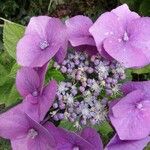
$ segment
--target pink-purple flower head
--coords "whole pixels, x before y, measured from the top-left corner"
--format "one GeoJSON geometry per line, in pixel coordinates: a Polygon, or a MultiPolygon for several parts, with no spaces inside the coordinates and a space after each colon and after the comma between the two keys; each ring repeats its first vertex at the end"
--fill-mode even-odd
{"type": "Polygon", "coordinates": [[[17,61],[21,66],[34,67],[41,67],[53,57],[56,55],[56,57],[58,57],[62,60],[64,57],[67,45],[67,39],[66,28],[64,24],[62,23],[60,19],[48,17],[49,16],[40,16],[38,17],[32,17],[26,29],[25,34],[22,38],[18,43],[17,48],[17,61]],[[60,55],[56,52],[60,52],[63,51],[62,55],[60,55]]]}
{"type": "Polygon", "coordinates": [[[103,148],[102,142],[99,135],[95,130],[96,129],[88,128],[84,128],[80,133],[70,132],[65,130],[61,128],[56,128],[54,125],[50,124],[46,124],[45,126],[53,136],[56,141],[57,145],[57,150],[90,150],[102,150],[103,148]]]}
{"type": "Polygon", "coordinates": [[[47,85],[43,88],[41,88],[41,86],[40,82],[41,82],[40,78],[38,74],[34,69],[26,67],[23,67],[18,71],[16,79],[16,85],[19,92],[23,97],[24,98],[23,105],[26,113],[30,114],[30,116],[37,120],[43,120],[44,117],[53,103],[53,102],[55,99],[55,97],[57,89],[57,85],[56,81],[53,80],[47,85]]]}
{"type": "Polygon", "coordinates": [[[139,140],[124,140],[126,141],[120,140],[118,135],[115,135],[110,141],[107,145],[105,149],[103,150],[143,150],[147,145],[150,141],[150,137],[149,136],[143,139],[139,140]]]}
{"type": "Polygon", "coordinates": [[[30,118],[27,114],[23,112],[23,108],[21,104],[0,115],[0,136],[4,138],[12,140],[11,141],[11,145],[13,150],[55,150],[56,144],[55,140],[48,130],[40,124],[34,120],[30,118]]]}
{"type": "MultiPolygon", "coordinates": [[[[93,36],[95,40],[97,48],[101,54],[107,53],[112,57],[121,63],[126,67],[128,68],[133,67],[141,67],[146,65],[149,64],[150,56],[149,58],[150,52],[150,25],[149,27],[150,22],[150,18],[148,17],[141,17],[137,14],[135,12],[131,12],[126,4],[123,5],[118,7],[110,12],[107,12],[101,15],[94,24],[89,30],[90,32],[93,36]]],[[[106,58],[109,55],[105,55],[106,58]]]]}
{"type": "Polygon", "coordinates": [[[119,102],[117,102],[110,107],[110,112],[109,117],[113,126],[115,128],[118,135],[121,140],[138,140],[144,138],[148,136],[150,132],[150,99],[147,97],[145,97],[145,93],[141,90],[134,90],[134,91],[128,94],[124,97],[119,100],[119,102]]]}

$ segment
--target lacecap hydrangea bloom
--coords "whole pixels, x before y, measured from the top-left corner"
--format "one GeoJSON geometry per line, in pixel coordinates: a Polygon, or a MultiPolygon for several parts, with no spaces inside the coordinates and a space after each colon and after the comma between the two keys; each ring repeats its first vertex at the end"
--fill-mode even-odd
{"type": "Polygon", "coordinates": [[[26,28],[24,36],[20,40],[17,45],[17,62],[22,67],[18,71],[16,77],[16,86],[18,91],[22,97],[22,102],[0,115],[0,136],[11,141],[12,150],[106,150],[142,150],[150,141],[149,132],[150,134],[150,94],[149,89],[150,85],[150,81],[140,82],[132,82],[122,83],[126,80],[125,68],[133,68],[142,67],[150,63],[150,17],[141,17],[136,13],[129,10],[128,6],[125,4],[103,14],[94,22],[88,17],[79,15],[68,19],[63,23],[60,19],[44,16],[32,17],[26,28]],[[102,140],[99,133],[94,129],[95,125],[100,126],[105,121],[109,121],[114,128],[114,135],[110,142],[103,147],[102,140]],[[45,85],[45,77],[48,70],[50,61],[53,62],[50,69],[54,69],[64,76],[65,80],[58,83],[54,80],[49,81],[49,83],[45,85]],[[67,120],[72,122],[77,131],[69,131],[60,127],[60,122],[67,120]],[[68,50],[68,44],[72,48],[68,50]]]}

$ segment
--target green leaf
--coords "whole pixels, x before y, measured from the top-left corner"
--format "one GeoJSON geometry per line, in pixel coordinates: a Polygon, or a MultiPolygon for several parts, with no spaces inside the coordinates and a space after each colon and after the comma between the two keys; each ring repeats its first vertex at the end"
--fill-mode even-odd
{"type": "Polygon", "coordinates": [[[112,137],[114,133],[114,131],[110,124],[108,124],[110,123],[106,121],[101,124],[93,127],[96,128],[98,132],[99,132],[104,143],[104,144],[108,143],[108,142],[112,137]]]}
{"type": "Polygon", "coordinates": [[[4,84],[7,79],[7,75],[8,73],[4,66],[1,64],[0,65],[0,86],[4,84]]]}
{"type": "Polygon", "coordinates": [[[146,16],[150,16],[150,0],[143,0],[140,6],[140,9],[139,10],[142,15],[146,16]]]}
{"type": "Polygon", "coordinates": [[[19,40],[23,35],[25,30],[25,27],[21,25],[11,22],[7,20],[3,19],[4,21],[3,33],[3,37],[4,47],[11,57],[12,56],[15,60],[16,58],[16,46],[19,40]]]}
{"type": "Polygon", "coordinates": [[[10,72],[8,76],[8,78],[14,78],[15,79],[16,78],[16,74],[18,70],[20,67],[16,62],[12,67],[10,72]]]}
{"type": "Polygon", "coordinates": [[[59,82],[64,81],[62,80],[66,80],[65,79],[63,75],[59,70],[54,69],[50,69],[47,71],[46,78],[46,82],[47,82],[52,79],[54,79],[59,82]]]}
{"type": "Polygon", "coordinates": [[[66,129],[70,131],[76,131],[77,130],[75,126],[74,128],[74,123],[70,122],[66,120],[62,120],[59,125],[59,127],[65,128],[66,129]]]}
{"type": "Polygon", "coordinates": [[[132,69],[132,72],[137,74],[141,74],[150,73],[150,65],[147,65],[146,67],[138,69],[132,69]]]}
{"type": "Polygon", "coordinates": [[[14,104],[15,104],[20,101],[20,97],[16,89],[14,80],[12,79],[9,80],[8,79],[6,83],[1,86],[0,87],[0,104],[5,104],[6,107],[10,106],[14,104]]]}

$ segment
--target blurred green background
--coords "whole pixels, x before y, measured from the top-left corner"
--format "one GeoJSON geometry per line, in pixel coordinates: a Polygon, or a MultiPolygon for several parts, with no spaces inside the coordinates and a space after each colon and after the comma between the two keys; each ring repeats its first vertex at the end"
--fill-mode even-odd
{"type": "MultiPolygon", "coordinates": [[[[126,3],[129,5],[130,9],[139,13],[140,15],[145,16],[150,16],[150,0],[0,0],[0,17],[4,18],[11,21],[22,24],[23,25],[27,25],[27,24],[29,20],[32,16],[43,15],[47,15],[57,17],[64,19],[68,17],[74,16],[77,15],[85,15],[91,17],[94,21],[101,13],[112,10],[113,9],[119,5],[126,3]]],[[[140,74],[136,72],[132,74],[132,80],[149,80],[150,78],[150,67],[148,72],[140,74]]],[[[0,150],[11,150],[10,145],[8,141],[5,141],[0,139],[0,150]]],[[[0,53],[5,50],[4,49],[2,39],[3,21],[0,21],[0,53]]],[[[6,59],[5,55],[3,60],[0,60],[0,62],[5,64],[5,66],[11,61],[11,57],[7,62],[7,57],[6,59]]],[[[148,149],[150,150],[150,148],[146,148],[148,149]]]]}

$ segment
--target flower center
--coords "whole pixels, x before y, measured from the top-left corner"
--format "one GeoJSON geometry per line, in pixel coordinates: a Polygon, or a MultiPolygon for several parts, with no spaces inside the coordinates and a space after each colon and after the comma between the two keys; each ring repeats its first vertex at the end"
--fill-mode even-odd
{"type": "Polygon", "coordinates": [[[143,104],[141,103],[137,103],[136,106],[137,109],[142,109],[143,108],[143,104]]]}
{"type": "Polygon", "coordinates": [[[75,146],[74,148],[73,146],[73,150],[80,150],[79,147],[75,146]]]}
{"type": "Polygon", "coordinates": [[[130,40],[129,39],[129,37],[126,31],[123,36],[123,40],[126,41],[130,40]]]}
{"type": "Polygon", "coordinates": [[[49,45],[49,43],[45,40],[40,42],[40,46],[41,50],[42,50],[46,49],[49,45]]]}
{"type": "Polygon", "coordinates": [[[32,96],[36,97],[37,95],[38,97],[38,91],[34,91],[32,94],[32,96]]]}
{"type": "Polygon", "coordinates": [[[38,132],[34,129],[33,128],[29,130],[28,133],[28,137],[32,139],[34,139],[38,134],[38,132]]]}

